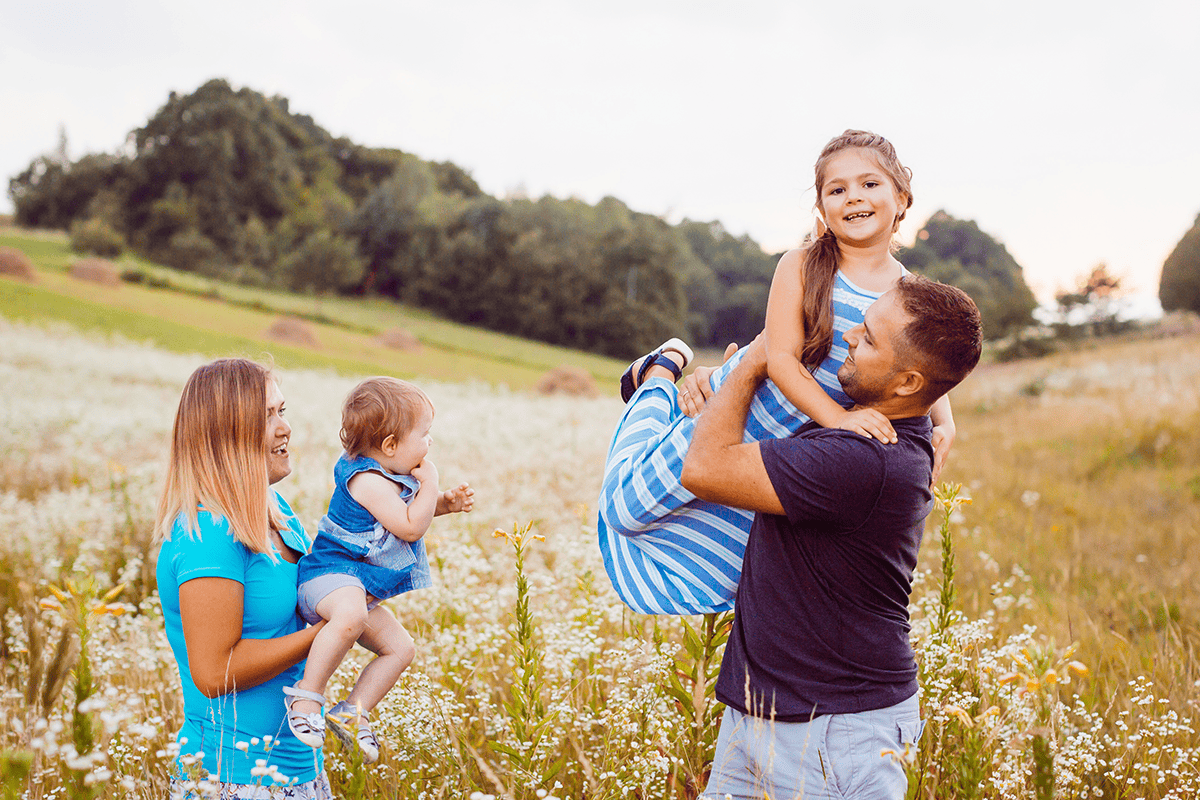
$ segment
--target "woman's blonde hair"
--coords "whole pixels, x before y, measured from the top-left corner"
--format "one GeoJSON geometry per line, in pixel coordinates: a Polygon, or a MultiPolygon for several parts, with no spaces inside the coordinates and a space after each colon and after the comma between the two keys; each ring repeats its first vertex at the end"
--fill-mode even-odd
{"type": "MultiPolygon", "coordinates": [[[[826,226],[822,233],[804,246],[802,256],[803,292],[802,311],[805,339],[800,358],[802,364],[809,369],[816,368],[828,355],[833,343],[833,325],[832,292],[840,259],[839,245],[832,231],[826,226]]],[[[901,164],[892,144],[882,136],[866,131],[848,129],[825,145],[814,167],[817,209],[823,213],[822,195],[829,163],[836,154],[848,149],[859,148],[871,151],[879,166],[892,182],[901,202],[898,214],[892,225],[894,234],[912,203],[911,170],[901,164]]]]}
{"type": "Polygon", "coordinates": [[[266,367],[243,358],[220,359],[195,370],[185,385],[174,422],[166,478],[157,513],[155,535],[158,541],[169,538],[176,519],[182,515],[184,531],[198,537],[197,512],[201,508],[228,521],[234,539],[254,552],[271,554],[269,530],[283,528],[284,519],[269,489],[267,467],[267,381],[275,379],[266,367]]]}

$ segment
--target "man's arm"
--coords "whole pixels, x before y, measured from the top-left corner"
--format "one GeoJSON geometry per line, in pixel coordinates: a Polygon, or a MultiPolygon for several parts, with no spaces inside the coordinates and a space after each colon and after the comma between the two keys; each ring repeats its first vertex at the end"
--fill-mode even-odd
{"type": "Polygon", "coordinates": [[[684,487],[703,500],[738,508],[782,515],[784,510],[765,468],[758,443],[742,443],[746,419],[755,391],[766,375],[766,354],[761,335],[749,346],[746,354],[715,396],[706,405],[696,424],[691,443],[684,461],[681,481],[684,487]]]}

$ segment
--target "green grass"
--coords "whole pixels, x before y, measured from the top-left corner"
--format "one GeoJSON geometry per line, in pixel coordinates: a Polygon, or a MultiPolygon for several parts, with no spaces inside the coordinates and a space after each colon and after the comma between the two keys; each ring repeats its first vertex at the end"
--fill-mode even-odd
{"type": "Polygon", "coordinates": [[[131,255],[116,260],[118,268],[139,270],[169,288],[130,284],[110,289],[70,279],[67,269],[76,258],[62,233],[24,231],[12,228],[0,230],[0,246],[16,247],[32,259],[40,273],[37,286],[9,280],[0,281],[0,314],[32,323],[42,319],[61,320],[87,330],[119,335],[177,352],[198,352],[207,356],[271,354],[280,368],[330,368],[344,374],[380,373],[452,381],[477,380],[519,388],[532,387],[547,370],[564,365],[582,368],[594,376],[600,386],[614,386],[625,363],[603,357],[487,331],[439,319],[431,313],[378,298],[318,298],[279,291],[242,286],[152,264],[131,255]],[[306,317],[321,345],[317,348],[279,343],[264,335],[267,328],[280,314],[306,317]],[[375,343],[376,334],[400,327],[417,337],[423,347],[417,352],[401,352],[375,343]]]}

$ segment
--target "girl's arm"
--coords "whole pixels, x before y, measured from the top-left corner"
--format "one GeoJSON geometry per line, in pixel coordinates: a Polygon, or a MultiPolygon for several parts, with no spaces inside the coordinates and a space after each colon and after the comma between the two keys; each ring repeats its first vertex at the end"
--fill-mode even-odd
{"type": "Polygon", "coordinates": [[[435,516],[461,512],[470,513],[473,509],[474,490],[465,482],[458,486],[441,492],[438,497],[435,512],[435,516]]]}
{"type": "Polygon", "coordinates": [[[273,639],[242,639],[244,588],[238,581],[217,577],[202,577],[187,581],[178,587],[182,627],[185,639],[191,676],[197,687],[208,698],[216,697],[237,689],[247,689],[271,679],[306,658],[314,638],[325,622],[273,639]]]}
{"type": "Polygon", "coordinates": [[[851,430],[866,436],[872,436],[884,443],[894,443],[896,439],[894,430],[887,418],[873,409],[845,410],[832,399],[800,361],[800,354],[805,343],[802,310],[803,286],[801,253],[792,249],[781,258],[773,277],[768,300],[766,318],[767,374],[795,406],[823,427],[851,430]]]}
{"type": "Polygon", "coordinates": [[[347,487],[352,497],[359,503],[387,530],[404,541],[413,542],[420,540],[428,529],[436,510],[439,496],[437,470],[427,458],[411,474],[422,482],[419,489],[407,504],[402,500],[394,483],[378,473],[362,472],[356,474],[349,480],[347,487]]]}
{"type": "Polygon", "coordinates": [[[934,461],[932,475],[932,483],[936,484],[956,436],[956,428],[948,395],[943,395],[932,407],[930,412],[931,420],[933,424],[932,441],[934,448],[934,461]]]}

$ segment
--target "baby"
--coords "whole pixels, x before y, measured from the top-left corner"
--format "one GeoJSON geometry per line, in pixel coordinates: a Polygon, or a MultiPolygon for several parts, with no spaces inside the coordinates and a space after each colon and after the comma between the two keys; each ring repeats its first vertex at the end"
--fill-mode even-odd
{"type": "Polygon", "coordinates": [[[351,391],[343,407],[340,438],[345,451],[334,467],[335,488],[327,514],[321,519],[311,552],[301,558],[298,567],[298,603],[301,616],[310,623],[329,621],[312,643],[302,680],[284,689],[289,727],[295,736],[310,747],[322,747],[325,738],[324,693],[328,681],[356,641],[378,655],[363,670],[348,697],[329,710],[336,718],[356,720],[356,740],[366,763],[379,759],[379,744],[367,716],[394,685],[415,656],[413,639],[380,600],[431,584],[423,537],[435,515],[473,510],[473,491],[467,483],[439,492],[437,468],[428,458],[434,409],[428,397],[416,386],[390,377],[366,379],[351,391]]]}

